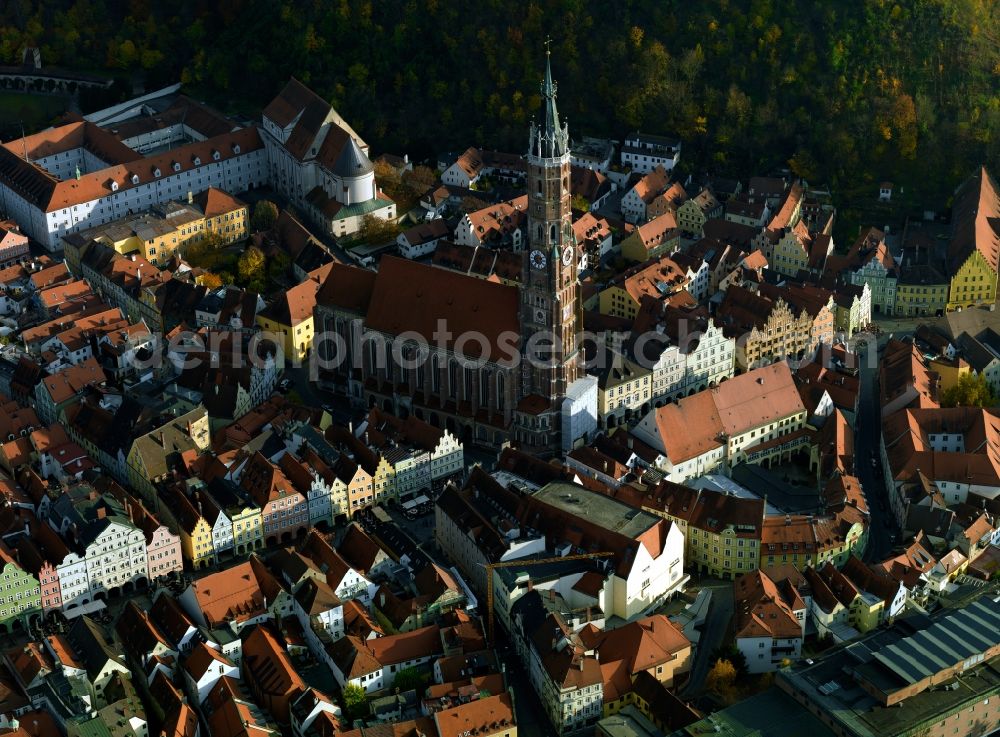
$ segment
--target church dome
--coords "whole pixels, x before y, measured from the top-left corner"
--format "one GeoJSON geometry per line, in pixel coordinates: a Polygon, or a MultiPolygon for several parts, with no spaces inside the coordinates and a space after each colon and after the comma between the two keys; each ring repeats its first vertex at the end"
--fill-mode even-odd
{"type": "Polygon", "coordinates": [[[374,170],[372,163],[355,141],[353,137],[349,137],[333,167],[333,174],[342,178],[354,178],[372,174],[374,170]]]}

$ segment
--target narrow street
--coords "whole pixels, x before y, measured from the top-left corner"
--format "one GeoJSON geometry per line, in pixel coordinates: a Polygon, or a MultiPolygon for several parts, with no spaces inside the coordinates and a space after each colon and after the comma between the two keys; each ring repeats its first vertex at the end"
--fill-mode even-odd
{"type": "Polygon", "coordinates": [[[690,677],[681,694],[683,698],[692,699],[701,694],[707,674],[711,666],[711,655],[723,644],[734,610],[732,582],[717,581],[706,585],[712,592],[712,598],[707,616],[696,647],[690,677]]]}
{"type": "Polygon", "coordinates": [[[869,541],[863,557],[865,561],[881,561],[889,555],[893,545],[891,536],[897,534],[888,511],[888,495],[884,485],[880,456],[881,422],[881,408],[879,403],[878,368],[880,353],[873,356],[862,354],[860,360],[860,394],[858,415],[855,422],[855,468],[865,494],[871,518],[869,541]],[[874,467],[871,459],[875,459],[874,467]]]}

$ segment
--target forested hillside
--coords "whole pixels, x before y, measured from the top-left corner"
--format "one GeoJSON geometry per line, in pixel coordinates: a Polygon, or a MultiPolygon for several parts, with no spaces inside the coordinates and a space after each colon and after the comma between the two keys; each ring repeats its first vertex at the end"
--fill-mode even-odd
{"type": "Polygon", "coordinates": [[[143,69],[147,87],[180,79],[200,96],[223,107],[253,113],[274,94],[289,75],[295,75],[326,97],[380,150],[407,151],[418,156],[470,144],[518,150],[525,146],[525,127],[537,106],[544,36],[553,36],[553,68],[560,86],[560,106],[574,133],[620,136],[630,129],[676,134],[685,141],[685,164],[739,176],[785,165],[813,182],[828,184],[844,202],[872,196],[872,182],[892,178],[912,203],[944,204],[950,191],[977,163],[1000,160],[1000,4],[994,0],[831,0],[816,3],[785,0],[617,0],[592,4],[577,0],[408,0],[284,0],[132,0],[6,0],[0,4],[0,55],[4,63],[16,63],[21,46],[40,45],[46,63],[113,72],[129,79],[143,69]]]}

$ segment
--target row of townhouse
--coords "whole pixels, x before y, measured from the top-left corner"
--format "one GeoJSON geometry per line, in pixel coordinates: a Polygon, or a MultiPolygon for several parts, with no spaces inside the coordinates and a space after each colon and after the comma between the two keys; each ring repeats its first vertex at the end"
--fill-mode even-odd
{"type": "Polygon", "coordinates": [[[46,511],[26,521],[24,530],[12,536],[12,543],[26,569],[36,576],[40,586],[40,609],[44,614],[53,611],[89,610],[96,601],[143,589],[152,583],[182,569],[180,538],[138,501],[113,482],[104,478],[93,483],[77,483],[44,506],[46,511]]]}
{"type": "Polygon", "coordinates": [[[871,227],[863,229],[845,256],[831,255],[825,267],[831,279],[840,278],[852,284],[870,286],[874,311],[891,316],[929,316],[996,302],[999,264],[995,246],[998,230],[995,223],[1000,212],[1000,197],[995,181],[985,167],[980,167],[955,190],[950,227],[938,229],[933,223],[907,223],[895,254],[887,243],[889,231],[871,227]],[[937,240],[945,241],[943,250],[937,247],[937,240]]]}
{"type": "Polygon", "coordinates": [[[907,600],[907,588],[877,565],[869,565],[852,555],[840,569],[831,562],[801,568],[791,564],[777,565],[743,574],[734,581],[735,645],[745,658],[749,673],[773,672],[800,658],[807,628],[811,622],[821,639],[831,639],[837,643],[852,639],[892,620],[902,612],[907,600]]]}

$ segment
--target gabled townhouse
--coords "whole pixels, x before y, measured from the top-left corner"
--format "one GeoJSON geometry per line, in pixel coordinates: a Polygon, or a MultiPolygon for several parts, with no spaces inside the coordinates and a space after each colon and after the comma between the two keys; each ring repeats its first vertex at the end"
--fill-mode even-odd
{"type": "Polygon", "coordinates": [[[0,543],[0,626],[7,633],[26,628],[30,624],[38,620],[42,612],[41,588],[38,578],[21,566],[16,549],[11,549],[6,543],[0,543]]]}
{"type": "MultiPolygon", "coordinates": [[[[213,525],[206,516],[205,502],[201,497],[202,482],[196,478],[164,485],[159,494],[160,512],[177,530],[181,543],[182,555],[193,570],[199,570],[217,562],[213,525]]],[[[221,535],[220,543],[225,545],[225,536],[221,535]]]]}
{"type": "Polygon", "coordinates": [[[334,476],[331,492],[331,508],[334,515],[337,520],[348,518],[355,512],[366,507],[371,506],[374,502],[374,484],[371,473],[355,459],[346,454],[341,454],[331,466],[334,476]]]}
{"type": "Polygon", "coordinates": [[[242,679],[256,702],[270,713],[279,724],[289,725],[291,720],[291,705],[309,688],[296,669],[274,629],[269,624],[258,624],[243,634],[243,660],[241,666],[242,679]]]}
{"type": "Polygon", "coordinates": [[[152,606],[149,611],[150,619],[166,638],[172,649],[183,655],[191,651],[194,646],[203,640],[203,633],[195,623],[188,615],[175,597],[167,591],[162,590],[154,596],[152,606]]]}
{"type": "Polygon", "coordinates": [[[636,226],[628,236],[624,238],[620,244],[620,249],[623,257],[629,261],[643,263],[673,252],[680,246],[681,232],[678,227],[676,217],[673,211],[667,211],[650,219],[636,226]]]}
{"type": "Polygon", "coordinates": [[[343,535],[337,551],[352,568],[367,578],[373,579],[382,575],[394,566],[394,561],[379,544],[359,524],[352,522],[348,526],[343,535]]]}
{"type": "Polygon", "coordinates": [[[631,347],[636,359],[652,366],[652,385],[651,398],[655,406],[659,406],[664,400],[687,395],[713,387],[732,377],[735,370],[736,343],[702,308],[661,306],[646,302],[633,327],[634,332],[641,336],[642,344],[632,343],[631,347]]]}
{"type": "MultiPolygon", "coordinates": [[[[96,489],[86,483],[73,487],[53,503],[50,509],[48,524],[69,543],[76,554],[85,563],[85,587],[77,593],[91,600],[132,592],[149,584],[145,534],[134,525],[124,504],[109,494],[99,494],[96,489]]],[[[72,585],[60,580],[64,608],[71,601],[66,596],[72,585]]],[[[74,571],[73,578],[79,581],[78,573],[74,571]]]]}
{"type": "Polygon", "coordinates": [[[373,407],[369,412],[365,420],[357,429],[358,436],[363,440],[365,445],[391,464],[392,489],[397,498],[440,484],[445,479],[461,472],[464,467],[464,452],[462,443],[450,430],[438,428],[412,415],[403,419],[373,407]]]}
{"type": "Polygon", "coordinates": [[[983,165],[956,190],[952,206],[951,236],[948,244],[947,265],[950,278],[947,310],[967,308],[982,304],[990,304],[996,301],[1000,257],[995,244],[1000,234],[1000,197],[995,181],[983,165]]]}
{"type": "Polygon", "coordinates": [[[643,407],[648,407],[651,399],[652,379],[652,370],[615,352],[607,351],[608,357],[603,360],[603,366],[597,370],[598,388],[597,415],[599,428],[613,427],[619,424],[626,424],[633,414],[640,412],[643,407]]]}
{"type": "Polygon", "coordinates": [[[705,187],[696,195],[687,199],[677,207],[676,213],[677,225],[686,238],[695,240],[702,237],[705,223],[710,219],[715,219],[723,216],[723,205],[715,196],[711,189],[705,187]]]}
{"type": "Polygon", "coordinates": [[[758,570],[743,575],[734,581],[735,644],[746,660],[748,673],[772,672],[789,661],[797,660],[800,655],[805,633],[808,605],[802,594],[805,587],[805,580],[794,567],[784,566],[776,569],[758,570]]]}
{"type": "Polygon", "coordinates": [[[345,635],[344,613],[344,605],[324,579],[307,578],[295,591],[294,598],[293,611],[301,626],[305,640],[314,657],[325,660],[325,645],[334,642],[345,635]]]}
{"type": "Polygon", "coordinates": [[[85,676],[95,707],[100,708],[107,705],[105,690],[116,673],[130,678],[130,671],[124,660],[123,653],[102,626],[85,614],[72,620],[65,634],[65,641],[71,650],[70,654],[74,662],[81,664],[85,670],[85,676]]]}
{"type": "Polygon", "coordinates": [[[314,688],[309,687],[291,704],[291,729],[294,737],[335,737],[340,729],[340,722],[341,710],[339,705],[328,696],[314,688]]]}
{"type": "Polygon", "coordinates": [[[223,676],[209,693],[201,709],[209,734],[213,737],[279,737],[282,733],[275,719],[254,702],[245,685],[235,679],[223,676]]]}
{"type": "Polygon", "coordinates": [[[245,465],[240,484],[261,511],[265,544],[273,544],[279,541],[287,542],[306,532],[309,520],[309,508],[306,496],[295,488],[283,471],[264,456],[261,452],[257,451],[245,465]]]}
{"type": "Polygon", "coordinates": [[[282,292],[266,307],[257,313],[256,322],[262,332],[278,345],[286,361],[300,363],[309,357],[313,346],[314,328],[313,317],[316,293],[319,287],[319,281],[308,279],[282,292]]]}
{"type": "Polygon", "coordinates": [[[182,546],[180,536],[172,531],[169,527],[158,520],[141,502],[130,495],[120,486],[112,482],[108,485],[110,493],[115,496],[123,506],[133,525],[141,530],[144,536],[146,545],[147,579],[151,583],[183,570],[182,546]]]}
{"type": "Polygon", "coordinates": [[[897,265],[885,241],[885,232],[872,227],[863,229],[856,241],[852,245],[843,261],[835,259],[830,265],[840,271],[846,271],[848,280],[853,284],[858,286],[867,285],[871,291],[871,302],[874,312],[889,315],[896,314],[896,296],[899,275],[897,265]]]}
{"type": "Polygon", "coordinates": [[[667,213],[671,213],[676,217],[678,209],[688,200],[688,194],[683,186],[680,182],[676,181],[670,184],[663,192],[659,194],[647,205],[646,210],[647,218],[651,220],[667,213]]]}
{"type": "Polygon", "coordinates": [[[468,189],[478,182],[483,173],[484,167],[483,157],[480,151],[473,147],[471,147],[458,156],[456,160],[441,173],[441,181],[446,185],[468,189]]]}
{"type": "Polygon", "coordinates": [[[15,220],[0,221],[0,269],[28,260],[29,256],[28,236],[21,232],[20,227],[15,220]]]}
{"type": "Polygon", "coordinates": [[[516,513],[521,524],[539,531],[545,536],[547,548],[560,555],[578,551],[593,550],[612,553],[610,570],[614,573],[603,583],[601,594],[602,608],[606,615],[629,619],[679,592],[688,580],[683,571],[684,536],[676,525],[643,511],[636,514],[635,508],[615,499],[568,482],[552,482],[522,500],[516,513]]]}
{"type": "Polygon", "coordinates": [[[210,428],[207,410],[201,404],[179,416],[169,417],[165,423],[155,417],[136,428],[125,456],[125,476],[123,480],[129,487],[139,492],[147,502],[152,502],[156,492],[156,482],[167,477],[167,457],[172,454],[192,450],[200,452],[208,448],[210,441],[210,428]]]}
{"type": "Polygon", "coordinates": [[[737,341],[736,359],[738,368],[745,371],[769,362],[787,357],[794,358],[813,355],[821,342],[832,343],[834,319],[832,297],[825,302],[805,293],[803,289],[793,291],[779,288],[761,289],[760,293],[755,293],[742,287],[730,285],[716,315],[728,335],[737,341]]]}
{"type": "Polygon", "coordinates": [[[632,319],[636,317],[645,296],[658,301],[688,303],[692,302],[690,295],[685,293],[689,282],[685,272],[667,255],[631,267],[615,276],[600,293],[600,313],[632,319]]]}
{"type": "MultiPolygon", "coordinates": [[[[167,661],[176,659],[179,654],[148,612],[134,601],[129,601],[115,624],[115,632],[122,646],[127,661],[132,668],[144,671],[147,664],[153,661],[167,661]]],[[[168,675],[173,675],[173,667],[168,675]]]]}
{"type": "Polygon", "coordinates": [[[191,703],[200,706],[220,679],[224,677],[239,679],[240,675],[240,668],[220,653],[203,642],[198,642],[186,657],[181,668],[184,686],[191,703]]]}
{"type": "Polygon", "coordinates": [[[598,269],[604,258],[612,252],[614,245],[614,240],[611,226],[605,218],[596,216],[591,212],[587,212],[575,220],[572,225],[574,234],[578,244],[582,250],[582,254],[579,260],[579,266],[581,270],[589,268],[598,269]]]}
{"type": "Polygon", "coordinates": [[[279,467],[295,488],[306,497],[309,526],[327,530],[333,525],[332,490],[335,479],[334,473],[312,449],[306,446],[301,459],[287,451],[279,461],[279,467]]]}
{"type": "MultiPolygon", "coordinates": [[[[804,191],[800,182],[796,181],[790,187],[784,188],[775,206],[773,212],[764,229],[758,232],[754,230],[753,247],[761,250],[769,262],[773,259],[775,246],[790,228],[794,228],[801,218],[804,195],[804,191]]],[[[735,228],[747,227],[734,223],[727,223],[735,228]]],[[[712,237],[722,237],[707,232],[712,237]]]]}
{"type": "Polygon", "coordinates": [[[603,716],[603,677],[601,665],[594,650],[587,647],[582,638],[559,610],[550,611],[544,598],[536,591],[530,591],[515,602],[511,614],[513,623],[511,637],[516,651],[525,665],[529,681],[541,700],[543,711],[558,735],[568,735],[590,728],[603,716]]]}
{"type": "MultiPolygon", "coordinates": [[[[223,518],[222,527],[231,529],[233,550],[236,556],[242,556],[264,547],[263,520],[262,513],[243,488],[231,480],[217,476],[209,482],[206,497],[210,505],[218,508],[218,514],[223,518]]],[[[224,529],[222,535],[226,534],[224,529]]]]}
{"type": "Polygon", "coordinates": [[[432,625],[409,632],[364,640],[352,635],[344,636],[330,647],[333,674],[342,688],[348,684],[360,686],[368,693],[380,691],[390,686],[397,672],[407,668],[421,668],[429,665],[443,653],[439,627],[432,625]]]}
{"type": "Polygon", "coordinates": [[[307,535],[301,549],[302,554],[314,561],[325,575],[327,583],[339,599],[345,601],[356,598],[367,604],[370,600],[375,588],[375,584],[359,572],[351,567],[347,562],[329,543],[321,534],[314,530],[307,535]]]}
{"type": "Polygon", "coordinates": [[[528,197],[524,195],[514,199],[490,205],[477,211],[466,213],[455,228],[454,239],[458,245],[497,248],[501,247],[520,251],[526,239],[525,230],[527,219],[528,197]]]}
{"type": "Polygon", "coordinates": [[[670,184],[670,178],[669,171],[661,166],[647,168],[646,173],[641,177],[626,191],[621,200],[621,212],[626,221],[632,223],[642,223],[648,219],[647,207],[660,195],[667,190],[670,184]]]}
{"type": "Polygon", "coordinates": [[[35,408],[41,420],[48,425],[59,420],[62,412],[71,405],[78,401],[86,387],[93,385],[103,385],[107,379],[97,360],[91,358],[76,365],[70,366],[51,376],[47,376],[34,387],[35,408]]]}
{"type": "Polygon", "coordinates": [[[834,249],[833,239],[827,234],[820,232],[810,232],[804,221],[800,220],[792,227],[787,229],[773,247],[773,252],[768,261],[770,266],[780,274],[790,277],[797,277],[802,272],[818,275],[823,272],[827,257],[834,249]]]}

